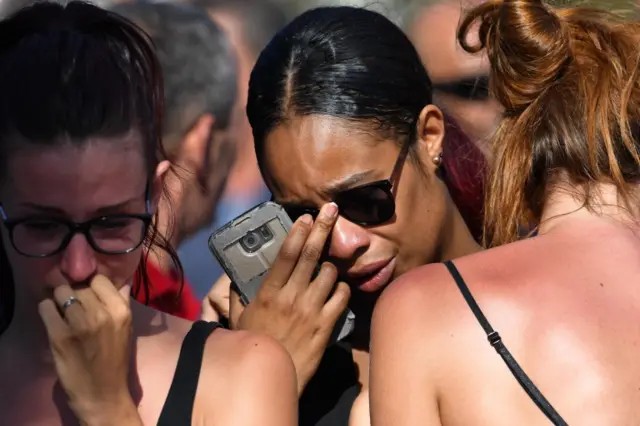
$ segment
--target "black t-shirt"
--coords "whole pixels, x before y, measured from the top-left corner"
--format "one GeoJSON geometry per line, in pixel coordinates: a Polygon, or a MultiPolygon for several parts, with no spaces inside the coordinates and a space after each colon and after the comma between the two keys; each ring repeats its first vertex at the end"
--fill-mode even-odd
{"type": "Polygon", "coordinates": [[[341,342],[327,348],[317,371],[308,384],[299,402],[299,426],[348,426],[351,409],[360,391],[357,366],[354,361],[350,345],[341,342]]]}

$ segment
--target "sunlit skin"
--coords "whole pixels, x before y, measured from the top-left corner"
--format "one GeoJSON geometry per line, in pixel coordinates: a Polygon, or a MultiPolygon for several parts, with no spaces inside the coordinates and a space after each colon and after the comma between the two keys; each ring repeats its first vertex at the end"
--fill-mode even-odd
{"type": "MultiPolygon", "coordinates": [[[[604,216],[589,213],[569,194],[556,194],[545,210],[540,236],[459,259],[455,262],[480,307],[517,361],[553,406],[570,425],[632,425],[640,416],[640,369],[637,346],[640,341],[640,291],[635,283],[640,272],[640,252],[638,218],[631,219],[615,207],[617,197],[610,193],[603,202],[610,206],[604,216]]],[[[430,424],[455,425],[546,425],[551,424],[522,389],[498,354],[494,351],[445,267],[441,265],[428,265],[411,271],[385,293],[376,308],[372,327],[371,400],[373,426],[430,424]]]]}
{"type": "MultiPolygon", "coordinates": [[[[416,147],[417,157],[422,164],[424,176],[418,169],[413,160],[409,158],[405,161],[400,178],[394,185],[397,215],[389,222],[378,226],[364,227],[355,224],[342,217],[338,218],[328,245],[328,259],[337,266],[342,278],[352,286],[351,307],[357,318],[357,328],[352,338],[355,360],[360,372],[360,380],[366,389],[368,365],[368,336],[369,322],[373,306],[381,290],[397,277],[416,266],[455,257],[462,253],[470,253],[479,249],[450,198],[444,184],[435,174],[436,168],[432,159],[441,152],[444,130],[441,112],[430,105],[421,114],[419,137],[416,147]]],[[[354,124],[341,119],[314,115],[305,117],[296,117],[274,128],[265,141],[265,180],[279,203],[312,207],[318,207],[332,200],[331,193],[337,190],[389,178],[400,149],[399,144],[392,140],[382,140],[362,123],[354,124]]]]}
{"type": "MultiPolygon", "coordinates": [[[[0,408],[5,424],[70,424],[72,417],[60,388],[55,386],[57,378],[43,326],[37,311],[38,302],[50,296],[54,288],[67,283],[77,289],[85,286],[97,274],[106,275],[118,288],[131,281],[141,259],[142,248],[128,254],[116,256],[99,254],[92,249],[83,235],[76,235],[65,251],[58,255],[42,259],[28,258],[15,253],[2,227],[3,242],[15,276],[16,297],[15,314],[11,325],[1,337],[0,354],[0,408]]],[[[30,216],[62,218],[80,222],[108,213],[144,213],[147,176],[139,138],[133,133],[117,140],[94,138],[80,148],[65,143],[49,148],[24,143],[21,149],[13,151],[4,173],[0,194],[7,216],[14,218],[30,216]]],[[[208,424],[256,424],[252,419],[242,419],[239,401],[258,401],[254,415],[245,409],[246,414],[278,419],[272,410],[279,410],[284,416],[295,411],[287,404],[296,401],[292,367],[284,350],[265,338],[218,330],[207,343],[207,351],[214,351],[215,355],[205,357],[194,412],[194,421],[209,419],[208,424]],[[255,379],[268,368],[278,370],[292,386],[290,398],[277,398],[260,408],[260,401],[265,401],[264,396],[248,397],[245,393],[262,386],[255,379]],[[229,397],[229,390],[238,386],[238,398],[229,397]],[[211,420],[210,407],[217,407],[215,421],[211,420]],[[256,344],[262,348],[255,352],[256,344]]],[[[133,324],[135,340],[130,387],[144,424],[156,424],[171,382],[183,338],[191,323],[162,314],[132,301],[133,324]]],[[[153,209],[157,203],[167,163],[160,163],[151,184],[153,209]]],[[[265,387],[255,390],[264,395],[265,387]]]]}

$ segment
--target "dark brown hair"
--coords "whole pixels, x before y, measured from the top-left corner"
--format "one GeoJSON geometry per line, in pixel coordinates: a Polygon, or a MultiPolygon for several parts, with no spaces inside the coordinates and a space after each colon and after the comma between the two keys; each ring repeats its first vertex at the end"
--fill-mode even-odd
{"type": "MultiPolygon", "coordinates": [[[[138,130],[142,137],[148,180],[153,179],[157,165],[166,158],[161,142],[161,129],[163,105],[163,87],[160,66],[149,38],[135,25],[115,14],[83,2],[72,1],[65,5],[43,2],[24,8],[0,23],[0,154],[0,172],[6,171],[6,162],[15,147],[12,136],[19,136],[19,140],[37,146],[50,147],[60,143],[83,145],[93,136],[115,137],[126,134],[133,129],[138,130]]],[[[134,293],[143,287],[148,301],[150,284],[146,272],[147,250],[160,249],[168,253],[182,274],[181,267],[175,252],[156,228],[157,217],[145,240],[146,250],[138,271],[134,293]]],[[[11,269],[4,248],[0,243],[0,303],[2,307],[0,326],[8,324],[12,316],[15,290],[11,269]]]]}
{"type": "Polygon", "coordinates": [[[557,184],[564,183],[585,189],[580,195],[586,209],[594,206],[594,183],[607,183],[615,185],[626,208],[633,205],[631,187],[640,177],[640,155],[636,137],[640,114],[640,82],[638,78],[640,25],[608,12],[589,8],[554,9],[540,1],[510,0],[491,0],[472,9],[463,19],[457,38],[465,50],[475,53],[485,48],[491,65],[490,90],[505,109],[504,117],[492,141],[494,156],[485,206],[485,238],[488,245],[498,245],[517,240],[523,227],[539,224],[549,191],[557,184]],[[468,44],[469,34],[479,22],[479,45],[468,44]]]}

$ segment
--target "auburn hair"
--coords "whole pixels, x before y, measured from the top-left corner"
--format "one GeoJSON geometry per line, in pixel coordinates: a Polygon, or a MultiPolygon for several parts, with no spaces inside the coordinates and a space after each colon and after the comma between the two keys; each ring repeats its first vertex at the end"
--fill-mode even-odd
{"type": "Polygon", "coordinates": [[[539,224],[550,190],[561,181],[585,190],[578,195],[586,208],[594,208],[594,183],[614,184],[620,195],[621,204],[628,208],[632,206],[632,187],[640,178],[640,155],[637,141],[640,113],[639,46],[640,24],[609,12],[590,8],[573,8],[555,9],[540,1],[528,0],[490,0],[469,11],[463,19],[458,34],[458,41],[466,51],[473,53],[485,50],[490,62],[490,91],[504,108],[504,116],[492,140],[494,154],[486,190],[484,239],[487,245],[492,246],[514,241],[522,235],[522,229],[539,224]],[[470,31],[479,31],[479,43],[473,45],[468,42],[470,31]]]}

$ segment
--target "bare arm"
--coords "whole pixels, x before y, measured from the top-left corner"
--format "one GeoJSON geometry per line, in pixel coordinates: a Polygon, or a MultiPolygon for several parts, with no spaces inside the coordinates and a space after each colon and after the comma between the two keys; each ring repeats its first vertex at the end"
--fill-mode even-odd
{"type": "Polygon", "coordinates": [[[425,309],[429,309],[429,302],[425,303],[424,286],[416,282],[422,275],[410,273],[392,284],[382,295],[375,308],[372,325],[370,377],[370,406],[372,426],[441,426],[437,395],[434,379],[437,363],[431,346],[435,341],[427,334],[431,331],[429,325],[423,323],[425,309]]]}
{"type": "MultiPolygon", "coordinates": [[[[206,352],[209,360],[219,359],[218,365],[210,370],[214,373],[208,381],[213,384],[209,388],[217,403],[201,404],[207,412],[205,424],[219,426],[298,426],[298,400],[296,374],[292,360],[286,350],[273,339],[263,335],[244,332],[226,332],[226,346],[222,340],[206,352]],[[220,355],[223,350],[226,355],[220,355]]],[[[198,394],[208,399],[205,392],[199,389],[198,394]]]]}

